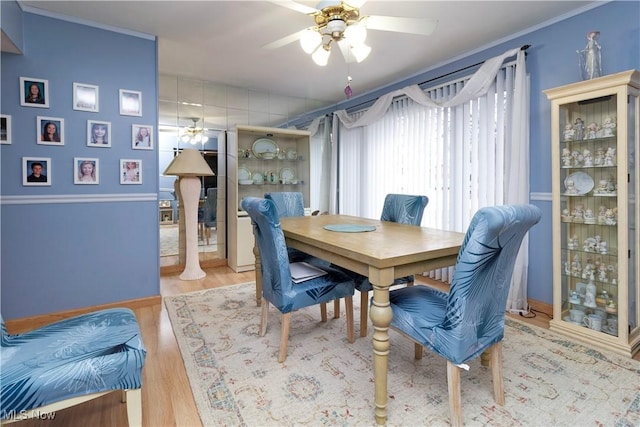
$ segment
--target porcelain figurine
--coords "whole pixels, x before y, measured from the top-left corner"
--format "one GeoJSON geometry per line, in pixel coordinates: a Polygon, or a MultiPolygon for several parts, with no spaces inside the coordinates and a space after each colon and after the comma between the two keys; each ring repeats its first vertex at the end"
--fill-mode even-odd
{"type": "Polygon", "coordinates": [[[597,166],[603,166],[604,164],[605,152],[604,148],[600,147],[596,149],[596,151],[594,159],[594,165],[597,166]]]}
{"type": "MultiPolygon", "coordinates": [[[[562,211],[561,217],[564,222],[571,222],[573,217],[572,216],[567,208],[564,208],[562,211]]],[[[604,219],[603,220],[604,222],[604,219]]]]}
{"type": "Polygon", "coordinates": [[[592,122],[587,126],[587,132],[585,140],[586,139],[596,139],[597,137],[597,132],[599,128],[597,124],[598,123],[592,122]]]}
{"type": "Polygon", "coordinates": [[[584,216],[584,222],[587,224],[595,224],[596,222],[595,216],[592,210],[590,209],[586,209],[584,216]]]}
{"type": "Polygon", "coordinates": [[[608,147],[604,155],[604,162],[603,162],[605,166],[615,166],[615,157],[616,149],[613,147],[608,147]]]}
{"type": "MultiPolygon", "coordinates": [[[[566,167],[571,167],[573,158],[571,152],[568,148],[564,148],[561,157],[563,166],[566,167]]],[[[603,153],[603,159],[604,157],[604,151],[603,153]]]]}
{"type": "Polygon", "coordinates": [[[565,127],[564,134],[563,132],[564,141],[572,141],[574,138],[575,130],[574,130],[572,125],[570,124],[566,124],[565,127]]]}
{"type": "Polygon", "coordinates": [[[602,205],[599,207],[598,216],[598,224],[605,224],[606,222],[606,206],[602,205]]]}
{"type": "Polygon", "coordinates": [[[616,123],[614,119],[610,117],[606,117],[604,120],[602,127],[603,129],[603,137],[611,137],[615,135],[616,123]]]}
{"type": "Polygon", "coordinates": [[[607,269],[605,265],[603,264],[601,264],[598,268],[598,280],[602,282],[607,282],[607,269]]]}
{"type": "Polygon", "coordinates": [[[583,217],[584,213],[584,209],[582,204],[577,204],[572,213],[575,222],[583,222],[584,218],[583,217]]]}
{"type": "Polygon", "coordinates": [[[584,305],[588,307],[595,308],[596,306],[595,300],[596,294],[596,287],[592,280],[590,280],[586,287],[585,299],[584,300],[584,305]]]}
{"type": "Polygon", "coordinates": [[[613,209],[607,209],[605,213],[605,224],[608,225],[616,225],[616,221],[615,216],[613,209]]]}
{"type": "Polygon", "coordinates": [[[586,149],[583,152],[584,167],[590,167],[594,166],[594,158],[590,150],[586,149]]]}
{"type": "Polygon", "coordinates": [[[572,276],[577,277],[581,277],[582,269],[582,268],[580,260],[580,256],[576,254],[571,264],[571,272],[572,276]]]}
{"type": "Polygon", "coordinates": [[[566,194],[578,194],[578,190],[575,186],[575,185],[574,181],[570,179],[571,180],[567,180],[566,185],[566,194]]]}
{"type": "Polygon", "coordinates": [[[590,31],[587,35],[587,44],[583,50],[579,50],[577,51],[581,73],[583,80],[587,80],[596,78],[602,76],[601,61],[601,48],[596,39],[599,37],[600,31],[590,31]]]}
{"type": "Polygon", "coordinates": [[[574,236],[568,239],[568,244],[567,242],[568,248],[568,249],[573,250],[579,249],[578,248],[578,239],[577,235],[574,235],[574,236]]]}
{"type": "Polygon", "coordinates": [[[573,126],[574,134],[574,138],[577,142],[584,139],[584,123],[582,119],[580,118],[576,118],[576,119],[573,126]]]}

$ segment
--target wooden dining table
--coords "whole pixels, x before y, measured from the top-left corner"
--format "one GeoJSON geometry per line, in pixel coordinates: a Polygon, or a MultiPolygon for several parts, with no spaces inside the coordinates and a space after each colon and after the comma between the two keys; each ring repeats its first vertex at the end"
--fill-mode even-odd
{"type": "MultiPolygon", "coordinates": [[[[455,232],[344,215],[320,215],[280,218],[281,225],[288,246],[318,257],[362,275],[367,276],[373,287],[373,301],[369,312],[373,327],[374,380],[375,384],[375,419],[377,424],[385,424],[387,417],[387,383],[388,357],[390,346],[388,330],[392,319],[392,312],[389,301],[389,289],[394,279],[443,267],[454,265],[464,238],[464,233],[455,232]],[[375,228],[371,231],[354,232],[344,231],[330,231],[324,227],[334,228],[355,228],[362,227],[375,228]]],[[[261,298],[260,260],[256,248],[256,299],[261,298]]]]}

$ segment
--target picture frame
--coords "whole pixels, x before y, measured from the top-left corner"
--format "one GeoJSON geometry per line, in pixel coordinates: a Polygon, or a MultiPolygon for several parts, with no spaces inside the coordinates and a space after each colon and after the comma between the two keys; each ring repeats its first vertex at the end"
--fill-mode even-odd
{"type": "Polygon", "coordinates": [[[45,157],[22,157],[22,166],[23,186],[51,186],[52,182],[52,169],[51,158],[45,157]]]}
{"type": "Polygon", "coordinates": [[[111,147],[111,122],[106,121],[88,120],[87,123],[87,146],[94,147],[103,148],[107,148],[111,147]]]}
{"type": "Polygon", "coordinates": [[[74,167],[73,171],[74,177],[74,184],[83,185],[94,185],[99,184],[99,159],[97,158],[74,157],[74,167]]]}
{"type": "Polygon", "coordinates": [[[20,106],[43,108],[49,108],[49,87],[48,80],[28,77],[20,77],[20,106]]]}
{"type": "Polygon", "coordinates": [[[154,146],[153,141],[154,134],[153,133],[153,126],[140,124],[132,124],[132,149],[141,150],[153,150],[154,146]]]}
{"type": "Polygon", "coordinates": [[[0,114],[0,144],[4,144],[9,145],[12,143],[11,140],[12,136],[11,127],[11,115],[0,114]]]}
{"type": "Polygon", "coordinates": [[[74,82],[73,85],[73,109],[78,111],[99,112],[99,86],[74,82]]]}
{"type": "Polygon", "coordinates": [[[64,118],[54,117],[37,116],[36,133],[37,134],[36,143],[40,145],[49,145],[64,146],[64,118]]]}
{"type": "Polygon", "coordinates": [[[120,184],[126,185],[133,184],[142,184],[142,160],[138,159],[120,159],[120,169],[119,173],[120,179],[120,184]]]}
{"type": "Polygon", "coordinates": [[[124,89],[119,89],[119,105],[120,115],[135,116],[142,116],[142,94],[140,91],[136,91],[124,89]]]}

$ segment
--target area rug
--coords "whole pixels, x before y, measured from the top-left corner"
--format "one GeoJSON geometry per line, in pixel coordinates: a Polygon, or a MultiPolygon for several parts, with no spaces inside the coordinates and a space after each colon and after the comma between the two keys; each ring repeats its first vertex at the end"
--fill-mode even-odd
{"type": "MultiPolygon", "coordinates": [[[[349,345],[346,338],[345,316],[322,323],[318,306],[293,312],[287,359],[281,364],[277,362],[280,334],[280,313],[271,306],[266,336],[259,337],[260,308],[256,306],[254,284],[246,283],[164,298],[183,359],[203,426],[230,426],[375,425],[371,333],[349,345]]],[[[477,360],[471,362],[469,372],[463,372],[461,382],[463,419],[466,426],[640,426],[640,362],[586,347],[548,330],[507,319],[503,349],[503,369],[506,404],[501,407],[494,402],[489,370],[477,360]]],[[[426,351],[422,360],[414,360],[413,343],[390,330],[391,345],[388,380],[388,426],[429,426],[450,425],[445,360],[426,351]]],[[[359,319],[358,297],[354,301],[355,319],[359,319]]]]}

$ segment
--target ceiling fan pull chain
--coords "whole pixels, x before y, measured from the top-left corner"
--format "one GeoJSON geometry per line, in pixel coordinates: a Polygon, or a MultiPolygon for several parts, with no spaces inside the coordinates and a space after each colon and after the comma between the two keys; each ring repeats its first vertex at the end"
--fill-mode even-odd
{"type": "Polygon", "coordinates": [[[345,88],[344,87],[344,92],[346,96],[347,99],[351,98],[353,94],[353,93],[352,89],[350,85],[352,80],[352,77],[350,76],[347,77],[348,82],[345,88]]]}

